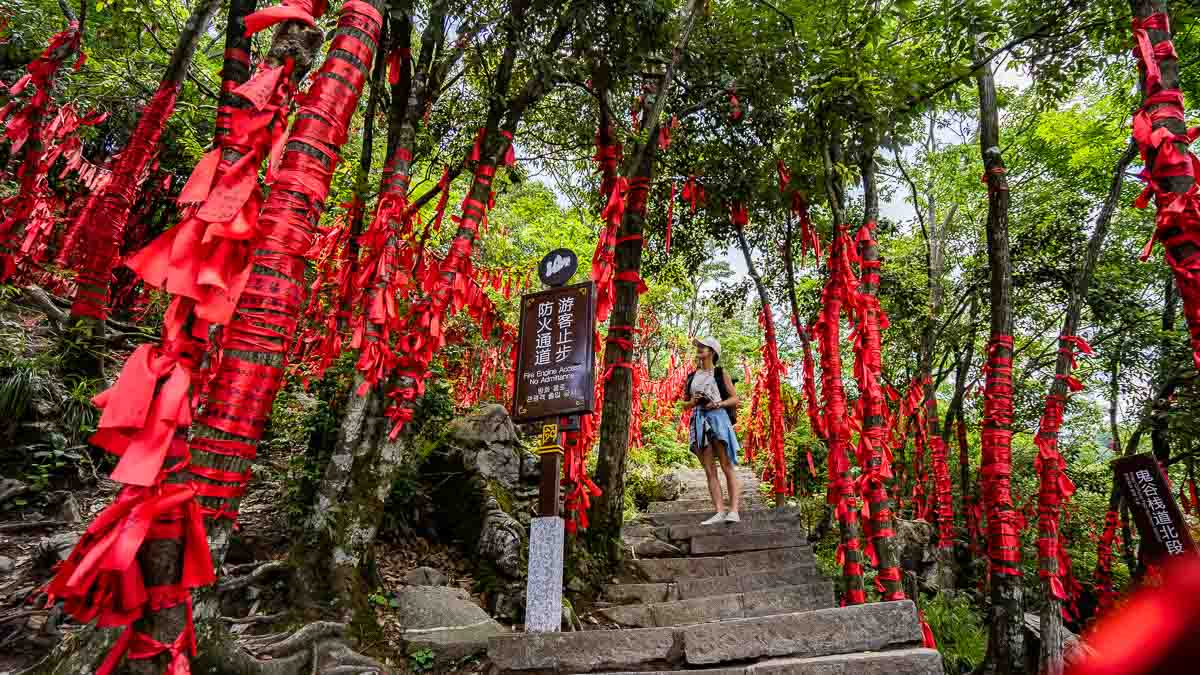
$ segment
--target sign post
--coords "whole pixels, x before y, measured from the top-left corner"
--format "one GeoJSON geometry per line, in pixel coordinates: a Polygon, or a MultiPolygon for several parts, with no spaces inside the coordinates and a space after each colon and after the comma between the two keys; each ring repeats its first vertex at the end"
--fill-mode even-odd
{"type": "Polygon", "coordinates": [[[1166,478],[1155,457],[1150,453],[1143,453],[1120,458],[1111,462],[1116,476],[1116,481],[1133,516],[1140,536],[1139,553],[1143,563],[1160,564],[1171,556],[1195,553],[1197,549],[1191,537],[1179,507],[1170,491],[1166,478]]]}
{"type": "Polygon", "coordinates": [[[541,478],[538,516],[531,521],[530,531],[525,625],[527,632],[556,632],[561,626],[565,524],[560,512],[563,432],[578,428],[579,414],[590,414],[594,407],[594,352],[595,288],[592,282],[565,286],[578,268],[578,257],[569,249],[558,249],[547,254],[539,265],[539,276],[549,289],[521,296],[518,348],[512,411],[516,423],[540,422],[540,437],[536,451],[541,457],[541,478]]]}

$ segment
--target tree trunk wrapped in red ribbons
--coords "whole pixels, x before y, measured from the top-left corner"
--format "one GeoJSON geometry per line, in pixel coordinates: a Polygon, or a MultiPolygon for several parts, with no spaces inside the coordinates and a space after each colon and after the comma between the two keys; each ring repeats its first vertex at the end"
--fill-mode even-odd
{"type": "Polygon", "coordinates": [[[54,198],[48,183],[48,173],[58,153],[48,153],[45,145],[46,127],[54,108],[51,93],[56,75],[72,56],[77,56],[73,68],[77,71],[85,59],[81,47],[82,33],[78,21],[72,20],[67,29],[54,35],[45,50],[27,66],[27,72],[6,91],[11,99],[0,111],[0,123],[4,124],[4,136],[10,144],[9,152],[13,155],[23,151],[23,159],[17,170],[19,189],[15,195],[0,201],[0,282],[7,280],[16,272],[18,260],[28,258],[39,243],[42,249],[54,225],[54,198]],[[26,92],[33,92],[25,101],[18,98],[26,92]]]}
{"type": "Polygon", "coordinates": [[[986,515],[992,603],[988,649],[985,672],[1009,675],[1025,672],[1024,618],[1022,605],[1021,560],[1018,520],[1011,495],[1013,392],[1012,368],[1013,348],[1012,268],[1008,238],[1008,209],[1010,198],[999,141],[999,118],[994,79],[990,65],[983,65],[977,75],[980,103],[980,144],[988,193],[987,248],[990,273],[990,338],[986,350],[984,402],[980,477],[986,515]]]}
{"type": "Polygon", "coordinates": [[[859,390],[862,421],[858,461],[865,470],[860,480],[860,492],[867,503],[869,516],[865,529],[869,544],[868,549],[878,569],[876,583],[885,601],[904,599],[899,562],[899,552],[894,545],[892,504],[885,483],[892,478],[892,455],[888,444],[885,395],[882,382],[881,331],[888,326],[888,319],[878,300],[881,258],[874,234],[878,212],[878,195],[875,182],[875,157],[872,149],[864,149],[861,163],[865,200],[864,222],[856,237],[860,262],[859,290],[857,300],[859,307],[859,322],[857,326],[855,372],[859,390]]]}
{"type": "Polygon", "coordinates": [[[196,6],[188,20],[161,84],[144,108],[126,146],[117,157],[108,183],[85,212],[79,225],[81,238],[87,242],[77,280],[77,289],[71,311],[72,316],[104,321],[107,317],[110,284],[128,218],[147,168],[155,157],[167,120],[171,115],[197,43],[220,3],[215,0],[202,0],[196,6]]]}
{"type": "Polygon", "coordinates": [[[248,15],[242,36],[246,44],[227,48],[214,145],[193,171],[178,200],[189,207],[179,225],[166,232],[127,262],[148,284],[192,301],[197,318],[216,324],[228,323],[250,275],[251,248],[260,235],[259,217],[262,201],[258,181],[262,161],[269,159],[267,183],[274,183],[287,130],[287,117],[296,85],[308,70],[298,67],[293,59],[272,56],[250,77],[249,35],[266,28],[262,17],[286,10],[297,24],[311,26],[324,8],[324,1],[293,1],[248,15]]]}
{"type": "Polygon", "coordinates": [[[759,320],[764,332],[764,344],[762,348],[763,366],[762,374],[765,376],[769,430],[767,441],[770,464],[763,478],[772,481],[777,506],[781,505],[786,497],[792,493],[785,455],[785,429],[781,388],[782,379],[786,374],[786,369],[779,357],[773,317],[766,288],[753,261],[750,248],[744,230],[747,224],[747,212],[745,206],[738,201],[731,206],[731,216],[749,273],[754,282],[760,298],[761,307],[759,320]]]}
{"type": "Polygon", "coordinates": [[[827,461],[828,479],[828,503],[834,507],[842,538],[837,555],[838,560],[843,566],[843,576],[846,587],[843,604],[860,604],[866,601],[863,574],[863,551],[859,536],[859,510],[857,490],[851,475],[850,444],[851,432],[843,383],[841,379],[840,330],[840,316],[847,299],[856,292],[856,281],[850,268],[851,242],[846,229],[843,225],[834,236],[828,259],[830,274],[822,293],[820,314],[813,330],[819,347],[822,375],[821,395],[824,400],[823,421],[829,452],[827,461]]]}
{"type": "Polygon", "coordinates": [[[1195,183],[1200,163],[1187,147],[1196,137],[1196,130],[1188,130],[1185,121],[1183,94],[1179,87],[1178,58],[1173,47],[1165,0],[1130,0],[1133,17],[1134,54],[1138,60],[1143,104],[1133,119],[1133,136],[1138,145],[1144,166],[1141,176],[1147,186],[1135,204],[1140,207],[1147,207],[1152,196],[1157,210],[1155,230],[1142,259],[1148,258],[1150,245],[1156,240],[1164,244],[1166,261],[1174,274],[1190,336],[1194,362],[1200,369],[1200,190],[1195,183]]]}
{"type": "MultiPolygon", "coordinates": [[[[249,279],[223,341],[225,352],[216,366],[207,403],[191,442],[192,465],[181,466],[169,485],[188,489],[186,504],[215,521],[236,519],[236,507],[250,476],[248,467],[282,381],[283,355],[299,316],[304,259],[338,159],[335,151],[343,142],[366,75],[348,59],[370,62],[380,30],[381,13],[369,4],[352,0],[343,8],[330,53],[299,109],[298,119],[276,169],[276,183],[262,210],[260,224],[263,234],[249,279]],[[205,508],[191,500],[194,494],[206,500],[205,508]],[[353,95],[345,96],[347,82],[353,95]]],[[[185,625],[190,632],[190,594],[175,602],[152,603],[153,613],[137,632],[164,644],[173,639],[172,626],[185,625]]],[[[176,588],[181,587],[171,579],[177,558],[162,549],[140,554],[142,568],[176,588]]],[[[186,363],[174,367],[156,400],[162,400],[186,363]]],[[[161,367],[152,351],[146,360],[152,372],[161,367]]],[[[206,568],[211,576],[208,544],[201,539],[206,568]]],[[[177,300],[173,307],[185,306],[191,300],[177,300]]],[[[130,466],[145,471],[144,461],[130,466]]],[[[131,461],[127,452],[122,462],[131,461]]]]}

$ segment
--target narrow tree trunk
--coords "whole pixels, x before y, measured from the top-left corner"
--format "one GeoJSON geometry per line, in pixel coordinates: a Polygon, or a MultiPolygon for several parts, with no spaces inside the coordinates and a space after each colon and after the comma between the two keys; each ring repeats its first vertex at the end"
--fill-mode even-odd
{"type": "Polygon", "coordinates": [[[686,47],[696,20],[704,4],[698,0],[689,0],[672,60],[668,62],[643,108],[641,126],[647,140],[634,145],[625,158],[620,174],[629,177],[629,194],[618,232],[615,253],[614,305],[610,315],[608,333],[611,340],[606,345],[601,373],[612,373],[604,385],[596,482],[603,493],[592,501],[589,535],[595,550],[599,550],[614,564],[621,556],[620,531],[623,521],[625,490],[625,471],[632,415],[632,369],[626,365],[632,362],[632,350],[624,347],[637,324],[641,263],[643,247],[642,235],[646,214],[646,202],[656,160],[658,128],[673,82],[674,69],[686,47]]]}
{"type": "Polygon", "coordinates": [[[1039,502],[1039,571],[1042,578],[1044,602],[1040,617],[1041,633],[1040,668],[1045,675],[1061,675],[1064,667],[1063,656],[1062,595],[1058,554],[1058,548],[1062,546],[1059,531],[1060,500],[1065,498],[1059,489],[1065,462],[1057,448],[1060,425],[1068,391],[1068,379],[1071,375],[1076,344],[1071,340],[1076,334],[1093,272],[1119,200],[1126,168],[1136,154],[1136,145],[1131,142],[1116,163],[1109,191],[1087,245],[1083,261],[1074,278],[1060,335],[1054,376],[1046,398],[1045,409],[1036,438],[1041,468],[1039,502]]]}
{"type": "Polygon", "coordinates": [[[863,427],[862,434],[867,446],[859,461],[865,460],[865,468],[868,478],[865,499],[869,507],[872,542],[879,561],[877,578],[883,583],[883,600],[899,600],[904,598],[898,549],[894,544],[892,504],[887,488],[883,464],[887,438],[885,417],[886,407],[882,385],[881,340],[881,319],[883,311],[878,302],[881,260],[878,244],[874,237],[879,208],[876,173],[875,146],[864,148],[860,163],[864,195],[864,221],[862,227],[867,233],[859,233],[860,277],[859,296],[862,303],[860,328],[862,342],[859,390],[862,403],[863,427]]]}
{"type": "Polygon", "coordinates": [[[782,416],[781,384],[778,351],[774,321],[767,290],[754,264],[750,247],[742,226],[735,226],[736,235],[746,263],[748,272],[754,283],[760,299],[764,334],[764,368],[767,379],[769,430],[769,438],[768,449],[771,453],[773,481],[776,507],[783,506],[788,491],[787,478],[788,473],[783,462],[783,439],[785,432],[782,416]]]}
{"type": "Polygon", "coordinates": [[[157,151],[161,135],[172,112],[198,42],[220,5],[219,0],[198,0],[184,26],[158,90],[144,108],[125,148],[117,157],[110,180],[95,200],[95,207],[88,210],[79,226],[87,241],[77,280],[77,289],[71,312],[72,317],[84,319],[90,333],[97,337],[103,334],[103,323],[107,317],[110,287],[117,257],[131,209],[144,176],[146,168],[157,151]]]}
{"type": "MultiPolygon", "coordinates": [[[[1000,123],[991,63],[978,70],[977,81],[980,100],[980,144],[988,190],[987,245],[990,274],[991,336],[987,351],[988,370],[985,388],[985,410],[981,472],[989,542],[991,601],[988,652],[982,671],[989,675],[1017,675],[1025,670],[1025,655],[1019,536],[1011,493],[1012,364],[1013,348],[1012,270],[1008,237],[1008,212],[1010,197],[999,142],[1000,123]]],[[[976,51],[981,54],[983,45],[977,45],[976,51]]]]}

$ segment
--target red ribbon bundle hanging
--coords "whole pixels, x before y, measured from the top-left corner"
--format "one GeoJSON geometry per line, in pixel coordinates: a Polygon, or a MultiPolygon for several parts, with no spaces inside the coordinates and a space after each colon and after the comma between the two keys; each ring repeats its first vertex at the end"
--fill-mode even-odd
{"type": "Polygon", "coordinates": [[[1114,606],[1118,594],[1115,590],[1113,582],[1113,571],[1114,549],[1119,539],[1119,518],[1116,509],[1110,508],[1105,515],[1104,527],[1098,539],[1096,568],[1093,574],[1094,588],[1098,601],[1098,613],[1103,613],[1110,609],[1114,606]]]}
{"type": "Polygon", "coordinates": [[[781,504],[785,496],[792,495],[785,454],[785,437],[787,430],[784,421],[781,385],[787,369],[779,357],[772,312],[769,304],[763,303],[759,318],[765,337],[762,350],[763,366],[765,372],[769,428],[769,433],[767,446],[771,460],[769,478],[772,482],[777,503],[781,504]]]}
{"type": "Polygon", "coordinates": [[[1195,182],[1200,173],[1200,160],[1186,148],[1200,134],[1200,130],[1192,129],[1180,134],[1174,133],[1170,127],[1185,127],[1183,93],[1177,88],[1163,88],[1160,62],[1178,60],[1170,37],[1153,45],[1149,31],[1171,34],[1166,14],[1156,13],[1141,19],[1135,17],[1132,24],[1135,41],[1134,54],[1144,75],[1144,100],[1141,108],[1134,116],[1132,134],[1139,147],[1144,168],[1140,176],[1147,184],[1134,205],[1145,208],[1153,196],[1156,207],[1156,223],[1154,233],[1142,255],[1143,259],[1148,258],[1154,241],[1159,240],[1164,244],[1166,262],[1172,271],[1182,300],[1196,366],[1200,369],[1200,252],[1200,187],[1195,182]],[[1185,191],[1173,191],[1163,186],[1167,182],[1188,186],[1185,191]]]}
{"type": "Polygon", "coordinates": [[[71,312],[73,316],[82,316],[102,320],[107,317],[110,285],[120,245],[135,197],[148,165],[156,152],[167,120],[173,112],[180,85],[174,82],[163,82],[142,111],[128,144],[117,157],[109,182],[97,196],[95,205],[84,212],[79,235],[87,244],[77,279],[77,289],[71,312]]]}
{"type": "Polygon", "coordinates": [[[385,413],[393,423],[389,436],[394,439],[413,417],[415,401],[423,394],[433,356],[446,342],[445,324],[448,317],[466,308],[477,319],[483,316],[490,301],[475,280],[471,255],[475,239],[486,220],[496,166],[483,150],[489,142],[501,144],[496,150],[503,159],[511,155],[512,133],[499,129],[495,138],[488,139],[487,134],[476,140],[479,162],[475,167],[472,184],[460,207],[462,216],[458,218],[458,230],[444,258],[424,272],[417,272],[426,297],[415,304],[396,330],[395,352],[397,361],[394,372],[399,380],[387,395],[392,401],[385,413]]]}
{"type": "Polygon", "coordinates": [[[764,372],[761,368],[752,378],[747,367],[746,382],[752,382],[752,395],[749,409],[743,425],[742,436],[745,440],[742,444],[747,462],[752,464],[758,451],[767,449],[769,441],[769,424],[766,419],[767,412],[764,406],[764,394],[767,387],[767,379],[764,372]]]}
{"type": "Polygon", "coordinates": [[[705,192],[703,186],[698,183],[698,178],[694,175],[688,175],[685,181],[684,187],[681,194],[681,198],[690,205],[691,213],[695,213],[697,208],[697,204],[703,205],[706,199],[705,192]]]}
{"type": "Polygon", "coordinates": [[[28,259],[43,251],[54,226],[54,212],[59,202],[48,187],[48,173],[58,155],[46,152],[43,129],[54,108],[51,94],[56,74],[72,55],[79,54],[73,66],[76,71],[86,59],[81,49],[82,34],[77,22],[71,22],[67,29],[54,35],[45,50],[27,66],[26,73],[9,88],[6,95],[12,99],[0,111],[0,123],[5,123],[4,136],[10,143],[9,154],[14,157],[24,149],[24,157],[16,172],[20,187],[15,195],[0,201],[0,282],[5,281],[16,272],[18,260],[28,259]],[[18,98],[29,89],[34,93],[25,100],[18,98]]]}
{"type": "MultiPolygon", "coordinates": [[[[197,316],[218,325],[228,323],[249,277],[253,243],[260,237],[259,216],[262,200],[258,182],[259,169],[265,159],[270,158],[266,181],[272,183],[287,134],[287,117],[294,91],[291,81],[292,63],[290,59],[278,67],[260,67],[253,77],[229,92],[246,103],[240,106],[223,105],[218,111],[218,130],[215,146],[197,165],[179,197],[179,203],[189,205],[182,220],[125,263],[149,284],[194,301],[197,316]]],[[[287,7],[263,9],[257,14],[287,7]]]]}
{"type": "Polygon", "coordinates": [[[982,435],[982,461],[980,471],[983,500],[987,515],[988,551],[992,574],[1019,576],[1020,550],[1018,516],[1013,504],[1010,481],[1012,468],[1011,446],[1013,406],[1012,363],[1013,337],[1008,335],[993,335],[987,349],[986,381],[984,395],[984,415],[982,435]]]}
{"type": "MultiPolygon", "coordinates": [[[[1061,601],[1072,602],[1063,583],[1064,571],[1070,566],[1066,550],[1061,541],[1059,518],[1062,505],[1068,501],[1075,490],[1074,483],[1065,475],[1065,461],[1058,449],[1058,441],[1066,400],[1065,395],[1058,393],[1059,387],[1053,387],[1047,396],[1035,443],[1039,450],[1034,466],[1040,480],[1038,503],[1038,528],[1039,576],[1046,580],[1052,595],[1061,601]]],[[[1070,373],[1076,366],[1076,350],[1085,354],[1091,354],[1090,346],[1077,336],[1059,336],[1059,353],[1070,359],[1067,374],[1055,374],[1056,381],[1063,381],[1062,390],[1077,391],[1082,387],[1070,373]]]]}

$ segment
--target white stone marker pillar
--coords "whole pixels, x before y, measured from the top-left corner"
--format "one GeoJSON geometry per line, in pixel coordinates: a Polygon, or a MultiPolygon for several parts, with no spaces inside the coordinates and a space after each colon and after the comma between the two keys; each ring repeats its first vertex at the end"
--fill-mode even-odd
{"type": "Polygon", "coordinates": [[[527,632],[557,632],[561,629],[565,530],[564,519],[556,515],[532,518],[530,528],[525,627],[527,632]]]}

